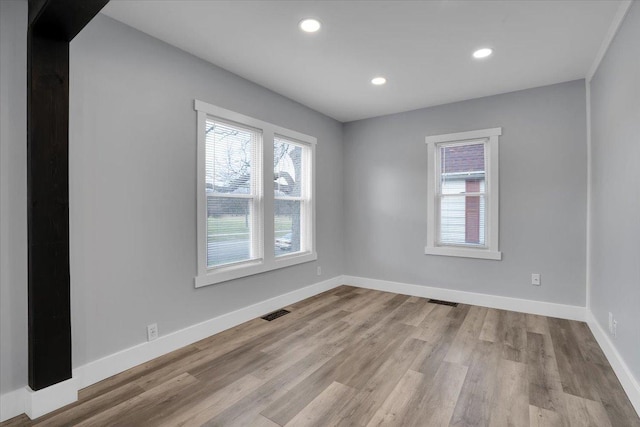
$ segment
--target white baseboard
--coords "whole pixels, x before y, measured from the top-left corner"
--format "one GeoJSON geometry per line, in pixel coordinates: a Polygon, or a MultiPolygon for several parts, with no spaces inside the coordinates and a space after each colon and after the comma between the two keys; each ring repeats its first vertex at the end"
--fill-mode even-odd
{"type": "Polygon", "coordinates": [[[78,400],[78,388],[76,378],[74,378],[61,382],[37,391],[34,391],[27,387],[25,391],[25,413],[29,418],[34,419],[74,402],[78,400]]]}
{"type": "Polygon", "coordinates": [[[25,413],[26,390],[24,387],[16,390],[0,395],[0,422],[1,422],[19,415],[25,413]]]}
{"type": "Polygon", "coordinates": [[[587,315],[587,323],[591,330],[596,340],[603,351],[636,411],[640,415],[640,384],[631,371],[603,328],[589,309],[587,315]]]}
{"type": "Polygon", "coordinates": [[[500,296],[484,294],[404,283],[352,276],[344,276],[345,284],[360,287],[414,296],[452,301],[461,303],[520,312],[581,321],[586,321],[586,308],[584,307],[529,300],[500,296]]]}
{"type": "Polygon", "coordinates": [[[640,387],[627,366],[591,312],[582,307],[483,294],[351,276],[338,276],[252,305],[160,337],[156,341],[142,343],[74,369],[72,379],[35,392],[27,388],[18,389],[0,396],[0,422],[25,413],[32,419],[43,415],[77,400],[78,390],[138,365],[275,310],[345,284],[353,286],[422,297],[449,300],[463,303],[574,320],[587,321],[596,339],[603,350],[636,410],[640,413],[640,387]]]}
{"type": "Polygon", "coordinates": [[[145,342],[89,363],[74,370],[73,377],[77,378],[79,388],[83,388],[138,365],[208,337],[275,310],[318,294],[341,285],[343,280],[341,275],[333,278],[284,294],[266,300],[188,327],[161,337],[151,342],[145,342]]]}
{"type": "Polygon", "coordinates": [[[614,371],[636,411],[640,416],[640,385],[619,353],[591,311],[584,307],[490,295],[403,283],[351,276],[343,276],[344,284],[348,285],[377,290],[421,297],[439,299],[494,308],[567,319],[572,320],[585,321],[588,325],[614,371]]]}
{"type": "Polygon", "coordinates": [[[73,370],[73,378],[62,383],[34,392],[27,387],[4,394],[0,397],[1,406],[0,422],[24,413],[33,419],[73,402],[77,400],[78,390],[153,359],[270,312],[342,285],[344,281],[342,275],[295,290],[188,327],[160,337],[154,341],[142,343],[89,363],[73,370]]]}

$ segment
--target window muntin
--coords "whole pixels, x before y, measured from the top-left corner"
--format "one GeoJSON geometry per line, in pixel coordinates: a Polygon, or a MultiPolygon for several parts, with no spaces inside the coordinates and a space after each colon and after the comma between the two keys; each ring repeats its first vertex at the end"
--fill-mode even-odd
{"type": "Polygon", "coordinates": [[[206,124],[205,137],[207,218],[207,269],[254,260],[261,258],[259,219],[261,215],[259,201],[260,190],[257,185],[261,161],[257,158],[258,146],[261,142],[261,133],[256,130],[225,122],[212,117],[207,117],[206,124]]]}
{"type": "Polygon", "coordinates": [[[276,258],[310,250],[309,245],[308,233],[310,225],[310,217],[309,213],[311,197],[309,166],[310,147],[283,137],[274,136],[274,249],[276,258]]]}

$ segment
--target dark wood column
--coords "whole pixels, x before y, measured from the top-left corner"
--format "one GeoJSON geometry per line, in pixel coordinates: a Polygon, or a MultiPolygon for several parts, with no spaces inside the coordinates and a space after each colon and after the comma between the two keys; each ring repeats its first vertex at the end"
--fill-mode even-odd
{"type": "Polygon", "coordinates": [[[109,0],[29,0],[27,127],[28,243],[29,260],[28,267],[29,385],[34,391],[71,378],[71,347],[69,245],[68,131],[69,105],[69,42],[100,10],[109,0]]]}

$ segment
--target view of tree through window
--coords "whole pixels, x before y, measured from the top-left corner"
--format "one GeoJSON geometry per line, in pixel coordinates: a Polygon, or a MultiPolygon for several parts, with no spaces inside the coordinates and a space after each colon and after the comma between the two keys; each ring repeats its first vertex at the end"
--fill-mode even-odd
{"type": "Polygon", "coordinates": [[[258,132],[208,118],[206,125],[206,159],[205,163],[207,203],[207,265],[210,267],[244,261],[258,257],[255,241],[256,228],[255,207],[257,193],[255,172],[256,166],[255,159],[257,142],[260,137],[258,132]]]}
{"type": "Polygon", "coordinates": [[[485,142],[478,143],[467,143],[445,144],[439,146],[440,167],[439,192],[440,243],[447,245],[470,245],[485,246],[485,240],[485,151],[485,142]]]}
{"type": "Polygon", "coordinates": [[[194,100],[194,107],[197,112],[197,186],[198,190],[197,209],[197,265],[196,288],[316,260],[315,239],[314,161],[317,138],[198,100],[194,100]]]}
{"type": "Polygon", "coordinates": [[[274,140],[274,213],[275,239],[275,255],[280,256],[303,250],[303,239],[302,235],[305,211],[305,204],[304,173],[304,147],[276,136],[274,140]]]}

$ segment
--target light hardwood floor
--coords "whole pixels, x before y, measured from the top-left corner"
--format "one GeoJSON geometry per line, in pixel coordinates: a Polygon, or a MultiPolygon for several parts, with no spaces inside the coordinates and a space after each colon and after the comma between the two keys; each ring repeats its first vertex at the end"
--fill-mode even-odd
{"type": "Polygon", "coordinates": [[[640,426],[640,420],[585,323],[465,305],[454,308],[430,303],[420,298],[344,286],[286,307],[292,312],[271,322],[258,318],[83,389],[78,402],[32,422],[24,415],[5,422],[2,426],[26,425],[49,426],[273,426],[378,425],[409,426],[640,426]]]}

